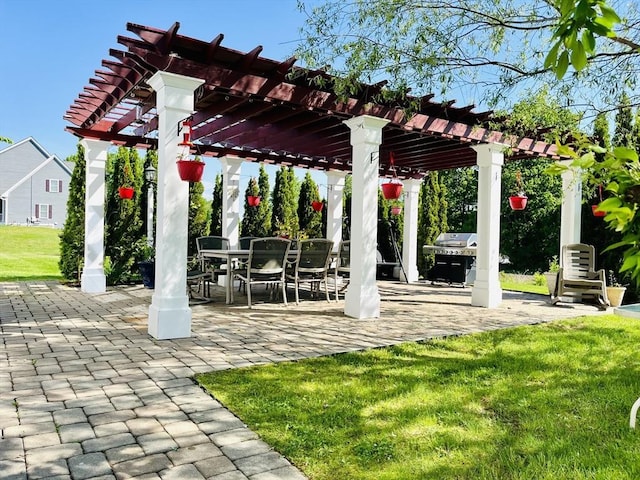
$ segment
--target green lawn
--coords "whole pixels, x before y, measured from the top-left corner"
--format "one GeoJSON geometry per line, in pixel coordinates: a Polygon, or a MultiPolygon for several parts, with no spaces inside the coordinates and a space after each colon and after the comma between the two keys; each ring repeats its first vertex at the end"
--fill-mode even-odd
{"type": "Polygon", "coordinates": [[[507,274],[501,272],[500,275],[501,289],[506,290],[517,291],[537,294],[548,295],[549,293],[544,276],[540,274],[531,276],[515,274],[507,274]]]}
{"type": "Polygon", "coordinates": [[[598,316],[466,336],[280,364],[199,375],[198,380],[265,440],[315,480],[495,479],[640,479],[640,433],[628,428],[630,406],[640,394],[640,323],[615,316],[598,316]]]}
{"type": "Polygon", "coordinates": [[[58,266],[59,254],[59,235],[61,230],[52,228],[31,226],[27,227],[15,226],[0,226],[0,281],[32,280],[41,279],[62,279],[58,266]]]}

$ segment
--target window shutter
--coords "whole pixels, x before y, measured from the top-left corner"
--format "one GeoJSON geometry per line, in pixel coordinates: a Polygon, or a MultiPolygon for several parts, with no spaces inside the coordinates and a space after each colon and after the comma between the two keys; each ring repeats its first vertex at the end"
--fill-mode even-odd
{"type": "Polygon", "coordinates": [[[46,179],[45,184],[45,190],[46,192],[50,192],[50,180],[48,179],[46,179]]]}
{"type": "Polygon", "coordinates": [[[52,219],[52,212],[53,208],[52,205],[49,205],[48,212],[48,219],[52,219]]]}
{"type": "Polygon", "coordinates": [[[58,192],[61,193],[62,191],[62,180],[58,180],[58,192]]]}
{"type": "Polygon", "coordinates": [[[36,204],[35,207],[35,217],[38,218],[39,218],[39,204],[36,204]]]}

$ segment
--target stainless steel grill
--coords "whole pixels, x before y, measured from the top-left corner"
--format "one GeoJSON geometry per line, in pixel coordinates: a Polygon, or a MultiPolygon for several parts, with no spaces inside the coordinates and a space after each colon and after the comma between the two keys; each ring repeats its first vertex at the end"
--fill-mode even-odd
{"type": "Polygon", "coordinates": [[[423,245],[423,254],[435,253],[435,264],[427,274],[427,279],[433,283],[439,281],[451,284],[454,283],[459,283],[465,286],[471,284],[475,281],[476,272],[475,267],[475,260],[477,245],[477,234],[473,233],[442,233],[437,238],[433,245],[423,245]]]}

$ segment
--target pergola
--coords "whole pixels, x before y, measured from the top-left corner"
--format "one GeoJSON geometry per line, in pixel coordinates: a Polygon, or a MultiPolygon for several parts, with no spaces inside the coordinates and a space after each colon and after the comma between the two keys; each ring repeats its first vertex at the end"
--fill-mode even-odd
{"type": "MultiPolygon", "coordinates": [[[[158,338],[189,337],[191,315],[185,290],[186,270],[188,186],[179,179],[175,165],[182,121],[191,118],[193,150],[204,159],[217,156],[223,167],[223,234],[237,244],[239,202],[237,193],[242,162],[252,161],[327,171],[327,237],[338,243],[341,238],[343,177],[351,172],[353,179],[351,244],[362,246],[352,251],[352,276],[345,300],[345,314],[358,318],[379,317],[379,297],[375,281],[377,210],[378,177],[397,176],[405,184],[405,226],[403,257],[408,282],[417,280],[416,255],[418,190],[421,179],[431,171],[477,165],[479,173],[477,279],[473,289],[472,304],[492,308],[502,301],[498,277],[498,261],[501,164],[505,161],[534,157],[558,158],[553,145],[527,138],[515,138],[488,128],[491,112],[475,113],[472,106],[456,107],[453,102],[435,103],[431,94],[420,98],[387,92],[384,81],[373,85],[361,84],[357,93],[344,98],[336,94],[334,78],[323,71],[295,67],[295,58],[277,62],[260,56],[262,46],[245,53],[222,46],[223,34],[208,42],[178,35],[179,23],[166,30],[127,23],[127,29],[139,38],[117,36],[123,50],[110,49],[109,55],[115,59],[105,60],[64,116],[72,125],[66,129],[84,140],[87,163],[85,260],[81,288],[88,292],[105,291],[103,263],[104,203],[104,165],[110,144],[158,149],[158,214],[156,238],[156,288],[150,308],[149,333],[158,338]]],[[[565,217],[572,218],[576,205],[578,192],[569,198],[565,217]]],[[[565,237],[575,238],[575,223],[563,230],[565,237]]]]}

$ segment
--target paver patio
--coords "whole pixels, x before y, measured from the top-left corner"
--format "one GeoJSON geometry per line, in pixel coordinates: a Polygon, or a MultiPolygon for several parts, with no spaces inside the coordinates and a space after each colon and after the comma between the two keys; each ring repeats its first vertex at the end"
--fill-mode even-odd
{"type": "Polygon", "coordinates": [[[339,353],[404,342],[544,322],[580,315],[602,313],[594,306],[573,304],[551,307],[544,296],[505,292],[502,307],[492,310],[470,306],[471,289],[379,282],[382,299],[380,320],[356,320],[343,315],[344,302],[304,301],[299,304],[259,303],[250,311],[240,296],[235,305],[225,305],[223,289],[213,289],[214,303],[193,306],[192,338],[157,341],[147,334],[146,315],[152,291],[136,286],[111,288],[104,294],[84,294],[77,289],[52,282],[0,282],[0,433],[0,477],[4,479],[108,479],[118,478],[295,480],[305,478],[294,466],[258,438],[242,422],[192,381],[194,373],[339,353]]]}

